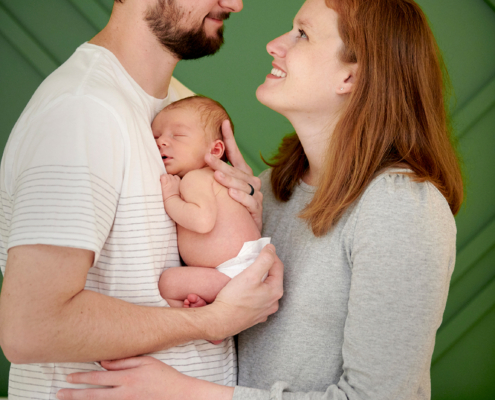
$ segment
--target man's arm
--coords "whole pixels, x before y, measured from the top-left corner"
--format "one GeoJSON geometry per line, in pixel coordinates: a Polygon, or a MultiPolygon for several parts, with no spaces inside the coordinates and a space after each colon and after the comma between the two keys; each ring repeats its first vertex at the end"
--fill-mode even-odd
{"type": "Polygon", "coordinates": [[[213,186],[214,180],[212,176],[202,170],[195,170],[188,173],[180,180],[177,176],[163,175],[161,179],[165,210],[170,217],[179,225],[191,231],[201,233],[207,233],[211,231],[215,225],[217,214],[217,206],[213,186]],[[181,193],[183,200],[179,195],[179,184],[181,193]]]}
{"type": "Polygon", "coordinates": [[[177,345],[191,340],[202,339],[214,340],[233,335],[255,324],[263,321],[278,308],[278,300],[282,294],[282,264],[275,254],[273,246],[265,250],[251,269],[240,279],[233,279],[219,295],[219,301],[199,309],[160,308],[139,306],[84,289],[87,273],[93,262],[93,251],[44,245],[27,245],[15,247],[9,250],[4,280],[0,300],[0,343],[7,358],[14,363],[57,362],[81,362],[120,358],[152,352],[177,345]],[[260,278],[271,267],[269,278],[262,284],[260,278]]]}
{"type": "Polygon", "coordinates": [[[159,285],[159,289],[162,296],[173,307],[173,300],[183,302],[189,294],[195,294],[199,296],[208,303],[212,303],[220,291],[230,280],[228,276],[220,272],[214,268],[200,267],[177,267],[175,268],[170,268],[163,272],[160,278],[159,285]]]}

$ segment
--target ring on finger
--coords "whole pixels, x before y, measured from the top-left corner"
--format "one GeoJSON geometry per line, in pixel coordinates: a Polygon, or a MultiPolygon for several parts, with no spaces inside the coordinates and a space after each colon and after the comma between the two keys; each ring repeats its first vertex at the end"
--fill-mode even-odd
{"type": "Polygon", "coordinates": [[[254,187],[250,184],[248,182],[249,187],[250,185],[251,191],[249,194],[250,196],[254,196],[252,195],[256,192],[255,191],[254,187]]]}

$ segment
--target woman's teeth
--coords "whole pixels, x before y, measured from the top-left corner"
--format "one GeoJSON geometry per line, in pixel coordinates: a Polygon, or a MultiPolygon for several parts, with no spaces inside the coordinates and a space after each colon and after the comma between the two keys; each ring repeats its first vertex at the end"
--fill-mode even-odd
{"type": "Polygon", "coordinates": [[[288,75],[286,73],[276,68],[274,68],[271,70],[271,74],[278,77],[284,78],[288,75]]]}

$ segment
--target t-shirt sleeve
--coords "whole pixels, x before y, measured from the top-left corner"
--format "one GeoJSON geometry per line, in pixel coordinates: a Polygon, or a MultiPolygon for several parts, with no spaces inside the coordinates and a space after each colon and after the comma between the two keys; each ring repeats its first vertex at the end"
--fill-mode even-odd
{"type": "Polygon", "coordinates": [[[13,202],[12,215],[8,247],[23,245],[43,244],[87,249],[95,252],[95,263],[108,235],[114,219],[124,174],[124,160],[123,123],[107,105],[87,96],[67,96],[45,111],[40,112],[25,123],[25,127],[16,139],[15,157],[11,164],[12,179],[9,186],[13,202]]]}
{"type": "MultiPolygon", "coordinates": [[[[342,348],[343,362],[343,373],[336,384],[329,385],[326,392],[291,393],[290,383],[276,382],[269,391],[242,387],[236,387],[233,400],[259,400],[278,399],[282,400],[312,399],[316,400],[407,399],[418,397],[419,383],[429,382],[429,368],[437,330],[441,322],[448,292],[449,284],[455,261],[455,240],[456,232],[454,220],[446,201],[434,186],[428,183],[417,183],[402,174],[387,174],[372,184],[352,213],[345,230],[345,243],[352,274],[342,348]]],[[[424,393],[420,397],[428,397],[429,393],[424,393]]]]}

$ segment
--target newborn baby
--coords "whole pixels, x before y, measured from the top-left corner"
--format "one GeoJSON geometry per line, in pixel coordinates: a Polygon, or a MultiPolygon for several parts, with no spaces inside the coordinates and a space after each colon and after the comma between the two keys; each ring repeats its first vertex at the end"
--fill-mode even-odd
{"type": "Polygon", "coordinates": [[[221,131],[222,122],[227,119],[231,122],[227,112],[217,101],[201,96],[193,96],[171,104],[157,115],[152,125],[152,130],[167,172],[161,179],[165,210],[177,224],[178,244],[180,254],[187,267],[168,268],[161,276],[159,283],[160,293],[172,307],[198,307],[213,302],[217,294],[230,280],[253,262],[263,247],[270,242],[269,238],[261,238],[260,232],[247,209],[229,196],[227,188],[216,182],[213,171],[205,162],[206,153],[225,160],[225,148],[221,131]]]}

